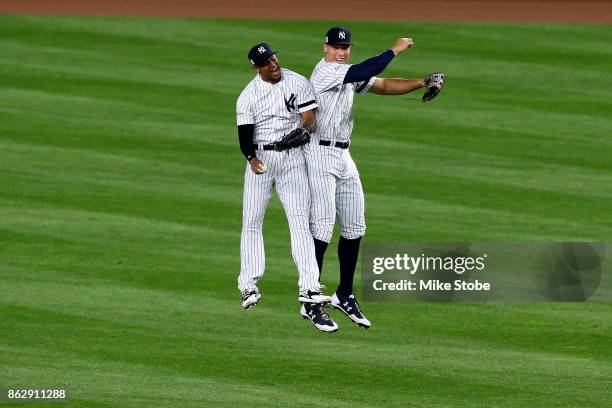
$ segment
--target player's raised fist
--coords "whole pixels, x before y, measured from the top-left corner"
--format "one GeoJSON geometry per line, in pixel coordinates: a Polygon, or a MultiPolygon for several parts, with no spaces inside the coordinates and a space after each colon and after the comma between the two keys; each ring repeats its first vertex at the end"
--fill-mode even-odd
{"type": "Polygon", "coordinates": [[[402,52],[408,48],[412,48],[414,43],[412,39],[413,38],[401,38],[397,39],[392,49],[396,56],[397,55],[402,52]]]}

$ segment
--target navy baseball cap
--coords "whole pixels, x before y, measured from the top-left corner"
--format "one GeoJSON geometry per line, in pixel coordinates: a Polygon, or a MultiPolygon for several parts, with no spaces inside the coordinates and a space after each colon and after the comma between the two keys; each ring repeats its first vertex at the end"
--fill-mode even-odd
{"type": "Polygon", "coordinates": [[[252,47],[248,53],[248,57],[252,65],[257,66],[264,66],[270,57],[271,57],[277,53],[277,51],[273,51],[267,43],[261,43],[252,47]]]}
{"type": "Polygon", "coordinates": [[[325,39],[325,43],[331,45],[352,45],[351,38],[351,32],[347,29],[343,27],[337,26],[330,29],[327,31],[325,39]]]}

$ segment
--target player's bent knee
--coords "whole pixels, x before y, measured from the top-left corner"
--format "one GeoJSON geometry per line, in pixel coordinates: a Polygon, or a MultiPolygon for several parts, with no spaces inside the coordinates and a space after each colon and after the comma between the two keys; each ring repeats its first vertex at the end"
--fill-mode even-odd
{"type": "Polygon", "coordinates": [[[262,227],[260,226],[248,226],[244,225],[242,229],[242,233],[261,233],[262,231],[262,227]]]}
{"type": "Polygon", "coordinates": [[[340,232],[342,237],[343,237],[350,240],[359,238],[365,235],[366,228],[367,227],[363,226],[361,227],[341,228],[340,232]]]}
{"type": "Polygon", "coordinates": [[[246,232],[259,232],[262,230],[263,224],[263,220],[254,219],[250,219],[246,218],[248,219],[243,219],[243,221],[242,230],[246,232]]]}
{"type": "Polygon", "coordinates": [[[310,224],[310,230],[312,235],[315,239],[329,243],[331,239],[333,232],[333,224],[329,225],[310,224]]]}

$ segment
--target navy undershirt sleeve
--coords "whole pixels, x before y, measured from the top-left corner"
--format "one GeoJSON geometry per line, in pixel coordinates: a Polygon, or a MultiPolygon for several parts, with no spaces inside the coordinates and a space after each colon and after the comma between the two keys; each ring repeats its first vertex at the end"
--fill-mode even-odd
{"type": "Polygon", "coordinates": [[[251,157],[255,156],[255,149],[253,140],[254,130],[254,124],[247,124],[245,125],[239,125],[238,129],[240,148],[242,153],[247,160],[251,157]]]}
{"type": "Polygon", "coordinates": [[[342,83],[351,83],[365,81],[382,72],[395,56],[394,52],[391,50],[387,50],[387,51],[375,57],[370,58],[358,64],[352,65],[348,70],[342,83]]]}

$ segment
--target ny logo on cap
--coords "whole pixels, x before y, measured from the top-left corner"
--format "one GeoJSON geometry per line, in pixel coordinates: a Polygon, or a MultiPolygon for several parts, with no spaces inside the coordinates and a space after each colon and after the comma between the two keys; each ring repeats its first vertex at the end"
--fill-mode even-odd
{"type": "Polygon", "coordinates": [[[257,48],[257,49],[260,54],[264,54],[266,51],[265,47],[261,46],[257,48]]]}
{"type": "Polygon", "coordinates": [[[338,35],[340,39],[345,39],[346,36],[345,33],[346,32],[340,31],[338,35]]]}

